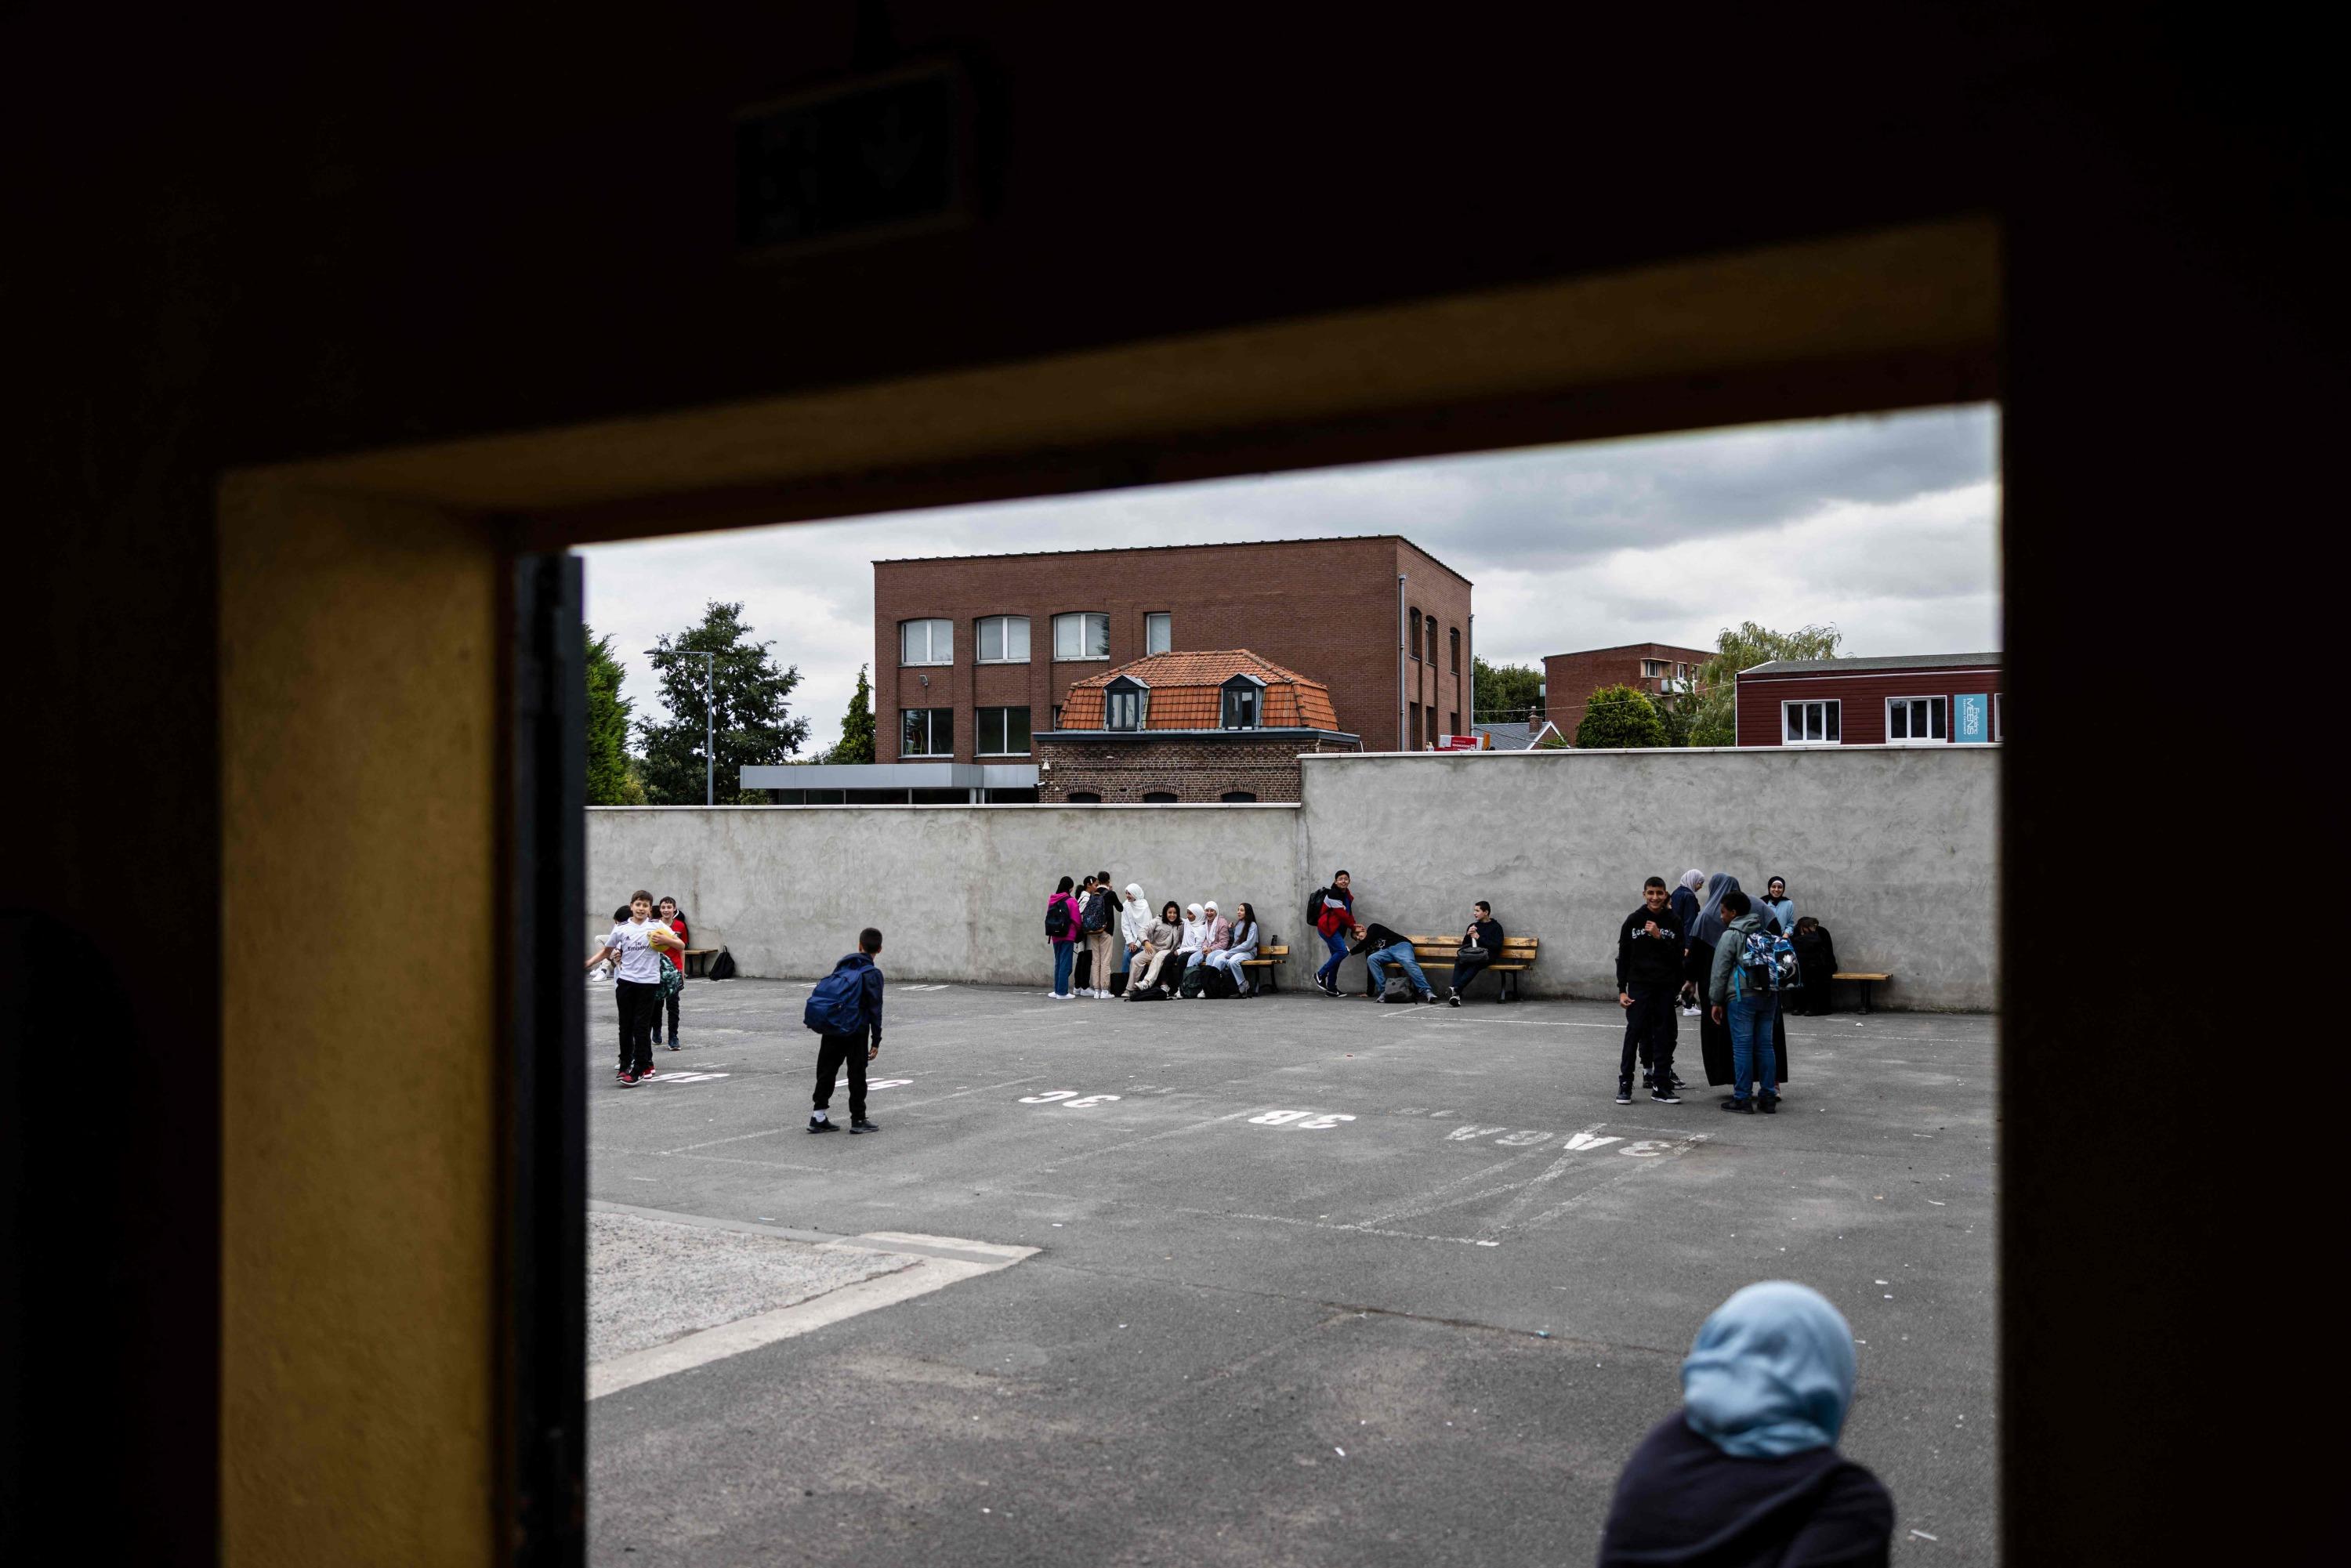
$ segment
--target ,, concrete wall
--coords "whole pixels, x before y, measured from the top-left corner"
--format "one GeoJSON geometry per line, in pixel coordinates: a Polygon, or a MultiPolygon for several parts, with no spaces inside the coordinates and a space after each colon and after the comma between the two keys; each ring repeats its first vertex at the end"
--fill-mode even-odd
{"type": "Polygon", "coordinates": [[[1353,872],[1359,913],[1402,931],[1446,931],[1465,921],[1468,904],[1484,897],[1508,932],[1541,938],[1541,961],[1525,977],[1529,994],[1613,995],[1614,934],[1650,873],[1673,881],[1688,868],[1731,872],[1754,896],[1771,874],[1786,877],[1799,915],[1814,914],[1831,929],[1843,967],[1894,973],[1879,998],[1902,1008],[1988,1009],[1996,1006],[1997,747],[1844,747],[1832,749],[1568,751],[1306,758],[1301,821],[1311,878],[1344,867],[1353,872]]]}
{"type": "Polygon", "coordinates": [[[1058,879],[1109,868],[1119,883],[1139,882],[1151,901],[1252,901],[1266,929],[1290,936],[1301,932],[1295,805],[595,808],[589,812],[589,939],[609,929],[611,912],[638,887],[682,901],[696,946],[725,945],[747,977],[809,977],[827,972],[869,924],[884,931],[883,968],[895,979],[1049,986],[1052,962],[1042,927],[1044,905],[1058,879]]]}
{"type": "Polygon", "coordinates": [[[683,900],[698,946],[726,945],[747,976],[806,977],[826,971],[868,923],[885,930],[885,967],[901,978],[1030,985],[1050,977],[1041,907],[1057,877],[1105,868],[1160,900],[1254,900],[1265,926],[1299,948],[1293,979],[1321,958],[1301,915],[1307,894],[1341,866],[1353,872],[1360,913],[1403,931],[1447,932],[1465,923],[1469,902],[1486,897],[1510,932],[1542,938],[1542,957],[1525,980],[1530,995],[1612,995],[1614,930],[1651,873],[1672,880],[1689,866],[1730,871],[1755,894],[1772,873],[1787,877],[1799,908],[1830,926],[1844,967],[1893,972],[1882,1001],[1899,1008],[1989,1009],[1997,1002],[1994,909],[1998,747],[1846,748],[1328,756],[1303,761],[1303,805],[727,808],[600,808],[590,811],[590,936],[608,928],[610,911],[638,886],[683,900]]]}

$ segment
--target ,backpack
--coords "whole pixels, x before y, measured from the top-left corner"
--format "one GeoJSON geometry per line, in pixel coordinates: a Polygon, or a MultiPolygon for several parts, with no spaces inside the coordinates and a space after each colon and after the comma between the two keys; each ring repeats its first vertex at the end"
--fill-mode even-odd
{"type": "Polygon", "coordinates": [[[1306,915],[1310,924],[1319,924],[1325,903],[1325,889],[1317,888],[1310,896],[1307,906],[1306,915]]]}
{"type": "Polygon", "coordinates": [[[1206,964],[1194,964],[1187,967],[1178,985],[1178,994],[1186,998],[1196,998],[1201,996],[1205,981],[1206,964]]]}
{"type": "Polygon", "coordinates": [[[1758,930],[1745,934],[1736,965],[1739,985],[1743,993],[1770,993],[1798,985],[1799,966],[1795,951],[1788,937],[1758,930]]]}
{"type": "Polygon", "coordinates": [[[1111,923],[1110,901],[1107,894],[1098,893],[1086,904],[1082,929],[1089,934],[1106,932],[1111,923]]]}
{"type": "Polygon", "coordinates": [[[726,980],[736,977],[736,967],[729,952],[723,948],[712,960],[706,971],[706,978],[713,980],[726,980]]]}
{"type": "Polygon", "coordinates": [[[864,1028],[862,979],[866,968],[853,966],[836,969],[814,987],[804,1009],[805,1027],[820,1034],[842,1035],[855,1034],[864,1028]]]}
{"type": "Polygon", "coordinates": [[[1070,935],[1070,920],[1066,900],[1057,894],[1049,901],[1044,922],[1045,935],[1051,940],[1060,940],[1070,935]]]}
{"type": "Polygon", "coordinates": [[[1402,975],[1392,975],[1384,981],[1379,1000],[1384,1003],[1411,1003],[1416,1001],[1417,994],[1409,978],[1402,975]]]}

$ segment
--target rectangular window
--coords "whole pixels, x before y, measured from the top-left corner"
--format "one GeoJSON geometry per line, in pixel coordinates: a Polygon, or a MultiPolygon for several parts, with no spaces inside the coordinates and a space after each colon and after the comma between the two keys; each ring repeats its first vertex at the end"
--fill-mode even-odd
{"type": "Polygon", "coordinates": [[[1058,661],[1106,660],[1109,656],[1110,636],[1110,618],[1106,613],[1070,612],[1053,617],[1054,658],[1058,661]]]}
{"type": "Polygon", "coordinates": [[[1886,737],[1889,742],[1913,743],[1948,741],[1948,698],[1942,696],[1890,698],[1886,704],[1886,737]]]}
{"type": "Polygon", "coordinates": [[[1422,748],[1422,728],[1421,707],[1417,703],[1409,703],[1408,707],[1408,725],[1409,748],[1416,751],[1422,748]]]}
{"type": "Polygon", "coordinates": [[[953,749],[953,708],[902,709],[902,738],[900,751],[902,757],[952,757],[953,749]]]}
{"type": "Polygon", "coordinates": [[[1009,756],[1027,755],[1030,750],[1030,709],[1025,706],[984,707],[977,711],[977,754],[983,756],[1009,756]]]}
{"type": "Polygon", "coordinates": [[[1447,734],[1455,736],[1461,735],[1459,716],[1458,711],[1448,713],[1448,726],[1447,734]]]}
{"type": "Polygon", "coordinates": [[[1253,729],[1260,727],[1260,692],[1255,685],[1238,684],[1223,688],[1221,727],[1229,729],[1253,729]]]}
{"type": "Polygon", "coordinates": [[[1791,745],[1840,743],[1840,702],[1836,700],[1783,702],[1783,742],[1791,745]]]}
{"type": "Polygon", "coordinates": [[[1641,674],[1646,678],[1659,678],[1666,674],[1667,666],[1665,661],[1650,659],[1641,661],[1641,674]]]}
{"type": "Polygon", "coordinates": [[[1030,659],[1029,622],[1026,616],[994,616],[980,619],[977,623],[977,663],[1026,664],[1030,659]]]}
{"type": "Polygon", "coordinates": [[[1114,730],[1139,730],[1144,727],[1147,695],[1143,689],[1134,686],[1115,686],[1105,693],[1106,727],[1114,730]]]}
{"type": "Polygon", "coordinates": [[[1145,655],[1155,655],[1172,651],[1172,612],[1153,612],[1145,615],[1145,655]]]}
{"type": "Polygon", "coordinates": [[[1450,629],[1448,633],[1449,646],[1449,666],[1452,671],[1458,673],[1460,668],[1461,631],[1458,627],[1450,629]]]}
{"type": "Polygon", "coordinates": [[[901,623],[901,663],[905,665],[934,665],[953,664],[953,622],[945,619],[909,620],[901,623]]]}

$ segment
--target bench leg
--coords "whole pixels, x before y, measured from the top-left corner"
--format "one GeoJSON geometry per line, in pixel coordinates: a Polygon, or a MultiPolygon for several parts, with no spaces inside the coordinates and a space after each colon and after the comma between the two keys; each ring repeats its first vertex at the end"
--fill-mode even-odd
{"type": "Polygon", "coordinates": [[[1872,991],[1873,982],[1865,980],[1861,982],[1863,993],[1863,1011],[1865,1016],[1871,1011],[1872,991]]]}

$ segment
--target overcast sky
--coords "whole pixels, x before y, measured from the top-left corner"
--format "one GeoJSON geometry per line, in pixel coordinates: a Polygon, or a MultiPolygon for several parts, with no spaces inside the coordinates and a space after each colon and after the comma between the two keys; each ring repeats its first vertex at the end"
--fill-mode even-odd
{"type": "Polygon", "coordinates": [[[1393,533],[1405,536],[1473,580],[1477,651],[1489,662],[1536,664],[1546,654],[1646,640],[1711,648],[1719,629],[1750,620],[1781,630],[1834,622],[1854,655],[1999,649],[1997,411],[1977,407],[1335,469],[754,529],[586,549],[588,620],[597,633],[613,632],[638,716],[662,712],[644,649],[699,620],[706,601],[740,601],[754,634],[802,675],[794,711],[811,721],[811,748],[832,744],[860,665],[871,661],[873,559],[1103,547],[1139,535],[1165,543],[1393,533]]]}

